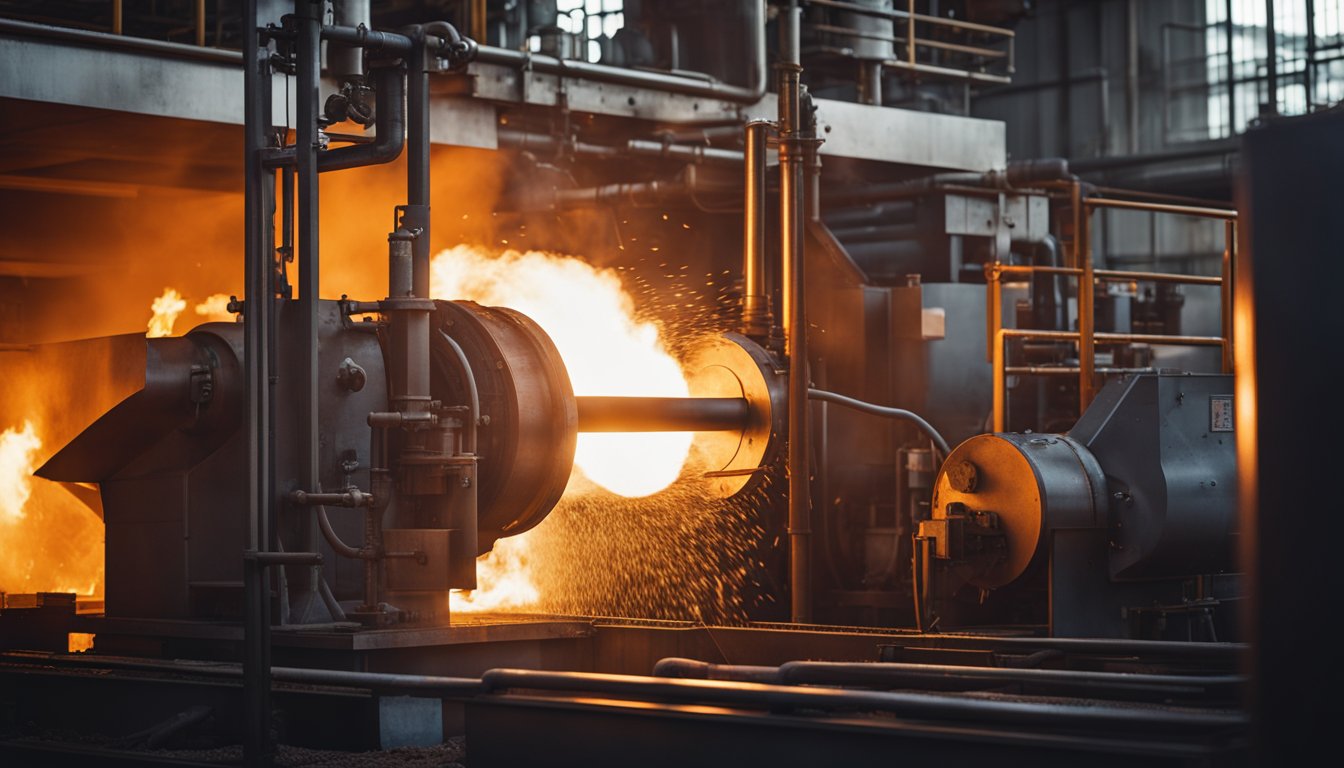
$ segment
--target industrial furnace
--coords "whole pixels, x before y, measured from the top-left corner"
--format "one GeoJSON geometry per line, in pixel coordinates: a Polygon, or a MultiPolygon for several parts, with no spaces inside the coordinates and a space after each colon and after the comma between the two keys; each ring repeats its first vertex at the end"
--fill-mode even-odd
{"type": "Polygon", "coordinates": [[[188,332],[29,340],[3,351],[50,380],[41,448],[24,448],[23,483],[53,482],[102,518],[106,570],[97,603],[45,588],[7,597],[0,615],[0,747],[25,760],[138,755],[209,762],[208,750],[257,765],[293,758],[293,749],[435,751],[465,733],[467,765],[508,765],[548,758],[520,732],[553,738],[574,765],[811,758],[873,764],[891,752],[985,758],[1235,764],[1245,759],[1238,538],[1233,298],[1239,211],[1226,203],[1097,186],[1057,158],[1009,159],[1003,124],[957,109],[975,88],[1011,87],[1020,4],[849,2],[450,3],[445,5],[249,1],[209,50],[6,19],[0,34],[33,57],[62,55],[96,81],[111,56],[172,73],[121,105],[97,93],[5,94],[12,101],[228,125],[201,131],[243,139],[228,166],[242,191],[234,263],[239,277],[188,332]],[[1180,219],[1214,260],[1205,272],[1140,270],[1107,261],[1100,231],[1116,212],[1180,219]],[[221,77],[232,100],[223,107],[183,95],[221,77]],[[90,724],[87,749],[53,735],[75,718],[90,724]],[[107,706],[126,695],[148,702],[141,713],[107,706]]]}

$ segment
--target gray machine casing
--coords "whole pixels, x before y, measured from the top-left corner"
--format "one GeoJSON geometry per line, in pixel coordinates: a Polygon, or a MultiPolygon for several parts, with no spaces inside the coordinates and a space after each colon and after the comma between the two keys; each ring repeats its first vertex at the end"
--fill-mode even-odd
{"type": "Polygon", "coordinates": [[[1213,430],[1214,409],[1232,408],[1233,378],[1229,375],[1162,374],[1133,376],[1105,387],[1068,435],[1093,455],[1105,475],[1108,514],[1098,515],[1105,528],[1053,530],[1050,542],[1050,613],[1052,633],[1057,636],[1122,637],[1134,634],[1135,621],[1132,610],[1179,606],[1202,596],[1188,591],[1190,578],[1235,572],[1236,525],[1236,461],[1234,432],[1213,430]]]}

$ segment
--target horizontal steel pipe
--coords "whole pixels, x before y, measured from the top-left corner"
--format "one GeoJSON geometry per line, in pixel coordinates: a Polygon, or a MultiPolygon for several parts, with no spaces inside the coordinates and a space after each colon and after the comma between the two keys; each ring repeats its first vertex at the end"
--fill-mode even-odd
{"type": "Polygon", "coordinates": [[[1017,669],[900,663],[792,661],[776,667],[716,664],[681,658],[664,658],[654,666],[653,676],[686,679],[720,680],[785,685],[853,686],[948,691],[968,691],[1017,686],[1026,694],[1078,696],[1117,700],[1144,700],[1163,701],[1175,697],[1236,699],[1247,680],[1243,675],[1164,675],[1045,669],[1017,669]]]}
{"type": "Polygon", "coordinates": [[[407,35],[368,29],[364,27],[324,26],[321,31],[321,38],[353,47],[396,54],[408,54],[414,48],[414,41],[407,35]]]}
{"type": "Polygon", "coordinates": [[[1223,731],[1244,728],[1248,720],[1242,712],[1161,707],[1139,708],[1106,704],[984,699],[945,694],[854,690],[805,686],[798,687],[742,682],[645,677],[626,675],[510,669],[490,669],[481,678],[482,687],[488,694],[518,689],[594,693],[641,699],[709,703],[717,705],[766,708],[772,711],[795,708],[811,710],[858,710],[890,712],[899,716],[1022,725],[1048,724],[1053,728],[1088,728],[1113,732],[1136,731],[1140,732],[1223,731]]]}
{"type": "Polygon", "coordinates": [[[263,565],[272,566],[294,565],[299,566],[319,566],[323,564],[323,558],[320,553],[312,552],[278,552],[249,550],[244,552],[244,559],[255,561],[263,565]]]}
{"type": "Polygon", "coordinates": [[[740,398],[690,398],[581,396],[576,398],[578,417],[578,431],[583,432],[667,432],[690,431],[739,431],[745,428],[749,420],[750,410],[747,400],[740,398]]]}

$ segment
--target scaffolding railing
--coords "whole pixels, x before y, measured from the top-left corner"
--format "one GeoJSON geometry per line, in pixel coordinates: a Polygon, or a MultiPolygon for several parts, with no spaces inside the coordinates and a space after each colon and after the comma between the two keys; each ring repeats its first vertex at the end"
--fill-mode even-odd
{"type": "Polygon", "coordinates": [[[993,428],[996,433],[1007,430],[1007,376],[1078,375],[1080,416],[1095,398],[1098,376],[1141,372],[1145,369],[1096,366],[1096,345],[1143,344],[1158,346],[1195,346],[1218,347],[1221,351],[1221,370],[1231,374],[1233,362],[1232,307],[1232,276],[1236,251],[1236,210],[1136,200],[1085,197],[1080,181],[1068,184],[1074,235],[1067,266],[1025,265],[1006,264],[996,261],[986,264],[989,355],[993,379],[993,428]],[[1099,209],[1119,209],[1216,219],[1224,222],[1224,246],[1220,276],[1094,269],[1091,239],[1092,214],[1099,209]],[[1107,281],[1156,282],[1220,287],[1220,336],[1096,332],[1095,327],[1095,285],[1107,281]],[[1038,274],[1064,275],[1076,280],[1077,308],[1076,331],[1003,328],[1003,277],[1017,275],[1029,277],[1038,274]],[[1010,364],[1008,346],[1011,338],[1076,343],[1078,366],[1027,366],[1010,364]]]}

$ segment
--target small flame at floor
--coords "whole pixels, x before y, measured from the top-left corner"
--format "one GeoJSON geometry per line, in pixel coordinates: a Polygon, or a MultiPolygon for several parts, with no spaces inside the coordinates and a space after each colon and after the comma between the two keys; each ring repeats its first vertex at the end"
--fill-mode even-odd
{"type": "Polygon", "coordinates": [[[455,612],[474,612],[528,608],[539,602],[540,594],[532,579],[528,566],[529,546],[526,534],[516,537],[501,539],[496,542],[492,551],[478,560],[477,567],[478,589],[469,591],[455,591],[451,593],[451,610],[455,612]]]}

